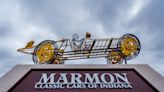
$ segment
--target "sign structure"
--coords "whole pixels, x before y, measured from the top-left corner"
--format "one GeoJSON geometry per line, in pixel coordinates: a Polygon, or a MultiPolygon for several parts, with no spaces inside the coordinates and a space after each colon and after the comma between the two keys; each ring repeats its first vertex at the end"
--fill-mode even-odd
{"type": "Polygon", "coordinates": [[[23,89],[23,92],[78,92],[110,92],[159,92],[163,92],[164,90],[163,86],[164,84],[164,78],[147,65],[18,65],[0,79],[0,92],[21,92],[23,89]]]}

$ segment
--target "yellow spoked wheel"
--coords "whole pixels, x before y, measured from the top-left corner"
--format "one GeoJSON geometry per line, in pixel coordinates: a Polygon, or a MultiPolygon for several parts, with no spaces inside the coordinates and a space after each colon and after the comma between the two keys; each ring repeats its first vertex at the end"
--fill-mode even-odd
{"type": "Polygon", "coordinates": [[[33,59],[34,63],[39,64],[51,63],[52,59],[53,61],[54,55],[55,42],[50,40],[48,40],[41,42],[35,49],[33,55],[33,59]]]}
{"type": "Polygon", "coordinates": [[[120,55],[118,51],[111,51],[109,54],[108,62],[106,63],[111,64],[115,64],[119,63],[119,64],[123,63],[123,59],[120,55]]]}
{"type": "Polygon", "coordinates": [[[135,57],[139,54],[141,46],[140,47],[140,43],[137,37],[131,34],[126,34],[122,36],[119,40],[117,45],[119,50],[119,53],[121,57],[127,60],[131,59],[135,57]]]}

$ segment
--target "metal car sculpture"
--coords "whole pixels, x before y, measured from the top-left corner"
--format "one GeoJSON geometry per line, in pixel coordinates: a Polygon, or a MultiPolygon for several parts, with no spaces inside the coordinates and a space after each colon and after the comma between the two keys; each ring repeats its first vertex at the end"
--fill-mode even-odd
{"type": "Polygon", "coordinates": [[[137,37],[132,34],[126,34],[119,38],[115,38],[99,39],[91,39],[91,34],[87,32],[86,35],[86,37],[79,40],[79,36],[78,34],[74,34],[72,40],[68,39],[64,39],[56,41],[48,40],[46,40],[37,45],[34,45],[34,41],[30,41],[24,48],[19,49],[16,51],[32,55],[34,63],[37,64],[64,64],[65,61],[68,60],[84,59],[93,58],[97,58],[104,57],[107,59],[107,63],[110,64],[125,64],[128,62],[125,60],[129,60],[132,59],[138,55],[140,51],[141,46],[139,41],[137,37]]]}

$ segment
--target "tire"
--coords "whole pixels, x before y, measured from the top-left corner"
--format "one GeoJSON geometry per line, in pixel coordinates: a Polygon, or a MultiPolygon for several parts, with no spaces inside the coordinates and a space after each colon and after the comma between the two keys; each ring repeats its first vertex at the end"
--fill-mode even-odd
{"type": "Polygon", "coordinates": [[[56,45],[55,41],[50,40],[46,40],[42,42],[38,45],[37,45],[35,49],[34,50],[33,55],[32,59],[33,57],[33,62],[36,64],[48,64],[52,62],[50,61],[52,61],[54,56],[52,55],[54,55],[54,51],[53,50],[56,46],[56,45]]]}
{"type": "Polygon", "coordinates": [[[121,57],[127,60],[129,60],[135,58],[137,56],[138,56],[139,53],[141,48],[140,42],[136,36],[132,34],[126,34],[124,35],[120,38],[119,39],[117,45],[118,50],[121,57]]]}

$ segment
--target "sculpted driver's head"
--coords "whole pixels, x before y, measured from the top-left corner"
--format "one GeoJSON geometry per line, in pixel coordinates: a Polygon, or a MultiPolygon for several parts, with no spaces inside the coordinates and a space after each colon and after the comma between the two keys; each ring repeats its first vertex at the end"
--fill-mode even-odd
{"type": "Polygon", "coordinates": [[[88,32],[86,32],[86,38],[91,38],[91,34],[88,32]]]}

